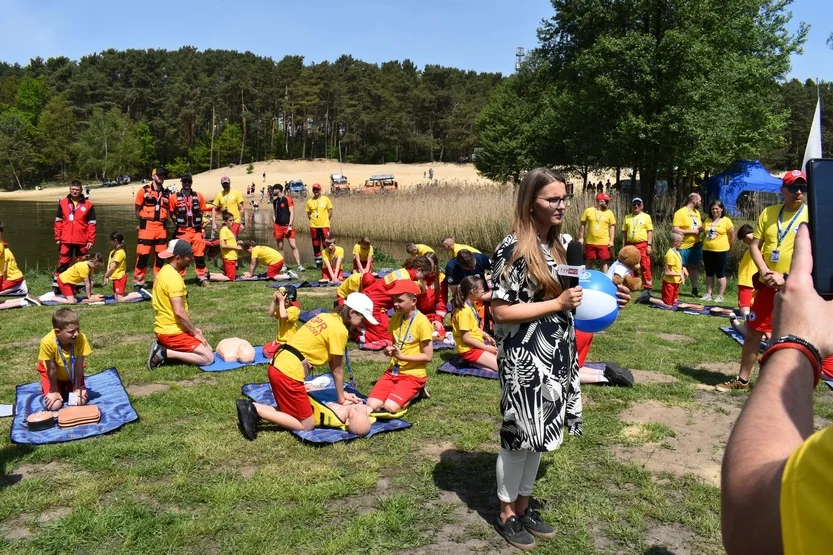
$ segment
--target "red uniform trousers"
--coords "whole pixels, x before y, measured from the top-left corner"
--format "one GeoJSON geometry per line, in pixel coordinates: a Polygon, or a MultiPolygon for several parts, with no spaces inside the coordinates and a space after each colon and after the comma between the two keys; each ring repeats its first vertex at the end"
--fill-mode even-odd
{"type": "Polygon", "coordinates": [[[330,237],[330,232],[329,228],[318,228],[310,227],[310,231],[316,264],[321,264],[322,260],[321,252],[324,240],[330,237]]]}
{"type": "Polygon", "coordinates": [[[167,245],[167,237],[165,223],[164,221],[141,220],[140,224],[140,228],[138,232],[137,251],[137,256],[133,278],[134,286],[144,286],[146,274],[150,253],[154,251],[154,267],[153,272],[155,276],[164,264],[164,260],[160,259],[157,255],[166,249],[167,245]]]}
{"type": "MultiPolygon", "coordinates": [[[[195,262],[196,273],[198,280],[202,281],[208,279],[205,256],[206,245],[203,232],[195,230],[192,226],[187,228],[178,228],[175,234],[176,238],[187,241],[191,244],[194,256],[195,262]]],[[[185,270],[179,272],[184,276],[185,270]]]]}
{"type": "Polygon", "coordinates": [[[584,365],[590,350],[594,336],[594,334],[576,330],[577,357],[579,369],[584,365]]]}
{"type": "Polygon", "coordinates": [[[647,252],[648,242],[639,242],[635,243],[627,243],[635,247],[639,250],[641,255],[640,262],[641,269],[640,271],[644,289],[652,289],[651,259],[647,252]]]}
{"type": "Polygon", "coordinates": [[[87,254],[88,250],[85,248],[86,244],[79,244],[61,243],[59,246],[59,258],[58,265],[55,271],[56,276],[65,271],[72,265],[74,259],[78,259],[87,254]]]}

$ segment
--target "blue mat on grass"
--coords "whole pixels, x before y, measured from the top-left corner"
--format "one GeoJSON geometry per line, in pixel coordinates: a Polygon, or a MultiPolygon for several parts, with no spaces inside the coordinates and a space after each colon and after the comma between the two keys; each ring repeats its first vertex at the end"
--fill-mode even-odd
{"type": "MultiPolygon", "coordinates": [[[[441,341],[433,341],[433,347],[434,351],[447,350],[456,348],[456,345],[446,343],[441,341]]],[[[385,347],[371,348],[366,346],[365,342],[361,341],[357,343],[360,350],[373,351],[382,351],[385,347]]]]}
{"type": "MultiPolygon", "coordinates": [[[[373,276],[378,278],[383,277],[388,274],[395,270],[392,268],[383,268],[378,270],[374,270],[372,273],[373,276]]],[[[351,271],[344,271],[343,274],[345,279],[354,273],[351,271]]]]}
{"type": "Polygon", "coordinates": [[[341,283],[328,282],[324,283],[320,283],[317,281],[305,281],[301,282],[277,282],[269,285],[270,288],[278,288],[285,285],[292,285],[298,288],[307,288],[330,287],[338,287],[341,283]]]}
{"type": "Polygon", "coordinates": [[[116,369],[111,368],[94,375],[86,376],[85,380],[90,404],[99,405],[102,419],[97,423],[63,429],[56,426],[47,430],[30,432],[26,424],[26,417],[35,412],[45,410],[40,382],[17,386],[15,402],[15,412],[10,434],[11,442],[21,444],[43,444],[65,442],[104,434],[115,430],[138,419],[138,415],[132,406],[116,369]]]}
{"type": "Polygon", "coordinates": [[[304,286],[309,282],[277,282],[269,284],[268,287],[273,288],[278,288],[287,285],[293,285],[296,289],[304,286]]]}
{"type": "Polygon", "coordinates": [[[472,366],[468,363],[462,360],[459,356],[455,355],[453,358],[438,367],[437,371],[440,372],[466,376],[475,376],[484,378],[497,380],[499,376],[498,372],[472,366]]]}
{"type": "Polygon", "coordinates": [[[686,308],[685,309],[676,307],[668,308],[652,304],[648,307],[661,310],[680,312],[692,315],[706,315],[725,318],[731,318],[735,316],[735,313],[727,314],[715,312],[711,312],[713,308],[726,308],[728,307],[712,306],[704,306],[703,310],[699,311],[686,308]]]}
{"type": "Polygon", "coordinates": [[[301,312],[299,319],[300,323],[305,323],[309,321],[318,315],[324,313],[330,312],[330,309],[324,308],[316,308],[309,311],[301,312]]]}
{"type": "Polygon", "coordinates": [[[206,366],[200,366],[200,370],[207,372],[219,372],[232,370],[246,366],[261,364],[268,364],[271,360],[263,355],[262,346],[254,346],[255,354],[255,359],[252,363],[230,362],[225,361],[215,353],[214,363],[206,366]]]}
{"type": "MultiPolygon", "coordinates": [[[[108,305],[115,304],[119,304],[114,296],[105,296],[103,304],[108,305]]],[[[59,303],[54,301],[42,301],[44,306],[70,306],[63,303],[59,303]]],[[[121,304],[139,303],[137,302],[149,301],[150,299],[144,297],[133,299],[121,304]]],[[[83,297],[75,297],[80,301],[76,304],[89,304],[92,306],[98,306],[102,303],[82,303],[80,302],[83,297]]]]}
{"type": "MultiPolygon", "coordinates": [[[[720,330],[741,345],[744,345],[745,338],[732,327],[720,327],[720,330]]],[[[760,344],[759,351],[762,351],[766,349],[767,343],[761,340],[760,344]]]]}
{"type": "MultiPolygon", "coordinates": [[[[293,431],[292,433],[303,440],[315,444],[328,444],[355,439],[359,437],[344,430],[332,428],[316,428],[311,431],[293,431]]],[[[247,384],[242,387],[242,394],[258,403],[273,406],[277,406],[269,383],[261,383],[259,384],[247,384]]],[[[403,429],[410,427],[410,423],[401,419],[378,420],[372,424],[369,434],[364,437],[370,437],[376,434],[403,429]]],[[[336,401],[336,394],[335,387],[311,392],[321,403],[336,401]]],[[[345,384],[345,391],[353,393],[363,399],[367,398],[356,390],[345,384]]]]}

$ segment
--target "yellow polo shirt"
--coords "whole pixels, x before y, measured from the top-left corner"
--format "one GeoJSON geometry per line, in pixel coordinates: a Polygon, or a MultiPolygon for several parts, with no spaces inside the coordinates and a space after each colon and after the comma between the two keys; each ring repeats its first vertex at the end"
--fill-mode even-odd
{"type": "Polygon", "coordinates": [[[468,305],[463,308],[454,312],[452,316],[452,323],[453,335],[456,346],[456,352],[460,354],[468,352],[473,349],[464,343],[463,338],[466,332],[470,333],[472,339],[483,342],[483,336],[478,321],[477,317],[473,309],[468,305]]]}
{"type": "MultiPolygon", "coordinates": [[[[402,354],[411,356],[422,354],[421,343],[425,341],[433,341],[433,327],[427,317],[415,309],[414,319],[409,329],[410,318],[404,321],[401,313],[397,312],[391,317],[388,330],[393,337],[394,344],[399,347],[402,354]]],[[[420,378],[427,377],[427,362],[405,362],[392,358],[389,365],[400,364],[400,375],[408,375],[420,378]]]]}
{"type": "MultiPolygon", "coordinates": [[[[673,248],[669,248],[664,258],[666,266],[668,266],[671,272],[681,274],[682,272],[682,257],[680,253],[673,248]]],[[[682,275],[674,276],[663,275],[663,281],[670,283],[682,283],[682,275]]]]}
{"type": "Polygon", "coordinates": [[[230,189],[228,194],[226,194],[222,191],[217,194],[211,204],[220,210],[230,212],[234,217],[234,223],[241,223],[241,217],[239,205],[244,202],[243,196],[238,190],[230,189]]]}
{"type": "Polygon", "coordinates": [[[328,197],[321,195],[318,199],[310,198],[306,204],[306,209],[309,219],[309,226],[312,228],[330,228],[330,220],[329,211],[334,207],[328,197]]]}
{"type": "Polygon", "coordinates": [[[709,218],[704,221],[704,226],[705,239],[703,243],[703,250],[714,252],[725,252],[730,250],[730,246],[728,234],[729,230],[733,228],[733,222],[727,217],[722,217],[716,222],[709,218]]]}
{"type": "Polygon", "coordinates": [[[783,274],[789,272],[794,248],[795,235],[800,224],[808,222],[809,211],[803,204],[797,212],[783,212],[781,228],[785,235],[782,242],[778,246],[778,224],[780,211],[784,205],[780,204],[765,208],[758,219],[753,236],[761,241],[761,251],[765,264],[772,270],[783,274]],[[776,249],[779,253],[779,262],[772,262],[772,254],[776,249]],[[791,227],[787,229],[794,216],[795,218],[791,227]]]}
{"type": "Polygon", "coordinates": [[[126,272],[126,257],[125,250],[121,248],[110,250],[108,261],[108,270],[111,265],[115,263],[116,267],[114,271],[110,275],[110,279],[114,280],[118,280],[125,276],[126,272]]]}
{"type": "Polygon", "coordinates": [[[648,232],[653,230],[653,225],[651,216],[643,212],[638,215],[629,214],[624,217],[622,228],[627,243],[639,243],[648,241],[648,232]]]}
{"type": "MultiPolygon", "coordinates": [[[[232,231],[227,226],[223,226],[220,230],[219,235],[219,239],[225,242],[226,245],[230,247],[237,247],[237,241],[232,231]]],[[[223,248],[221,242],[221,250],[222,258],[226,260],[238,260],[238,250],[231,248],[223,248]]]]}
{"type": "MultiPolygon", "coordinates": [[[[344,355],[348,337],[348,332],[340,317],[333,313],[324,313],[315,317],[301,327],[292,337],[287,344],[300,351],[308,362],[314,366],[319,366],[328,362],[333,355],[344,355]]],[[[287,351],[281,351],[277,352],[271,364],[288,377],[301,382],[305,379],[303,366],[296,356],[287,351]]]]}
{"type": "MultiPolygon", "coordinates": [[[[60,381],[70,381],[70,370],[65,366],[58,347],[55,330],[53,329],[41,339],[39,346],[39,351],[38,360],[44,363],[51,360],[56,363],[57,371],[57,379],[60,381]]],[[[76,357],[83,356],[87,356],[91,353],[91,349],[85,335],[79,332],[75,340],[73,347],[74,353],[76,357]]],[[[64,358],[67,364],[71,364],[71,353],[69,348],[64,349],[62,345],[61,349],[64,358]]]]}
{"type": "MultiPolygon", "coordinates": [[[[698,209],[690,210],[685,206],[675,212],[673,219],[672,226],[677,227],[683,230],[691,230],[695,225],[702,227],[702,221],[700,213],[698,209]]],[[[690,234],[684,235],[680,249],[687,249],[692,247],[700,241],[699,235],[690,234]]]]}
{"type": "Polygon", "coordinates": [[[152,307],[154,311],[154,332],[158,334],[175,335],[186,331],[177,320],[171,302],[172,298],[179,297],[183,299],[184,309],[188,313],[187,291],[183,277],[169,264],[165,264],[155,278],[153,284],[152,307]]]}
{"type": "Polygon", "coordinates": [[[260,263],[269,266],[285,260],[279,251],[267,246],[258,245],[253,247],[251,253],[251,259],[256,260],[260,263]]]}
{"type": "Polygon", "coordinates": [[[68,285],[79,285],[85,283],[85,279],[89,277],[91,268],[86,260],[77,262],[65,271],[60,274],[59,276],[62,283],[68,285]]]}
{"type": "Polygon", "coordinates": [[[611,241],[610,234],[610,227],[615,226],[616,222],[615,215],[611,209],[600,210],[594,207],[590,207],[584,211],[581,218],[581,222],[586,224],[585,231],[585,244],[592,245],[609,245],[611,241]]]}

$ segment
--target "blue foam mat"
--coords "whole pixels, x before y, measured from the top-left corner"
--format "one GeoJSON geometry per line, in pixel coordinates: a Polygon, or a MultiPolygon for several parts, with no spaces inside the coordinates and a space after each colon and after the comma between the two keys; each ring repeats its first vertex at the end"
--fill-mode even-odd
{"type": "Polygon", "coordinates": [[[305,323],[312,319],[318,315],[324,313],[330,312],[330,309],[324,308],[316,308],[309,311],[301,312],[299,319],[300,323],[305,323]]]}
{"type": "MultiPolygon", "coordinates": [[[[106,305],[116,304],[120,304],[111,294],[110,296],[105,296],[104,303],[106,305]]],[[[53,301],[42,301],[44,306],[71,306],[64,303],[60,303],[53,301]]],[[[142,302],[151,300],[143,296],[143,297],[137,299],[133,299],[125,302],[121,304],[126,304],[142,302]]],[[[79,301],[84,297],[75,297],[79,302],[75,304],[86,304],[79,301]]],[[[101,305],[91,304],[91,306],[99,306],[101,305]]]]}
{"type": "Polygon", "coordinates": [[[437,371],[440,372],[466,376],[473,376],[496,380],[500,377],[498,373],[490,370],[472,366],[468,363],[462,360],[459,356],[455,355],[453,358],[438,367],[437,371]]]}
{"type": "Polygon", "coordinates": [[[298,288],[338,287],[341,283],[328,282],[324,283],[320,283],[317,281],[290,282],[292,283],[281,281],[269,285],[270,288],[278,288],[282,286],[288,285],[292,285],[298,288]]]}
{"type": "MultiPolygon", "coordinates": [[[[355,439],[361,437],[344,430],[329,428],[316,428],[311,431],[291,431],[294,435],[307,442],[315,444],[330,444],[355,439]]],[[[243,395],[256,402],[272,406],[277,406],[269,383],[261,383],[259,384],[247,384],[243,386],[242,391],[243,395]]],[[[369,434],[364,437],[370,437],[376,434],[409,428],[411,424],[401,419],[393,419],[391,420],[378,420],[372,424],[369,434]]],[[[336,401],[335,387],[309,392],[317,398],[319,402],[336,401]]],[[[345,391],[355,394],[361,398],[366,399],[364,395],[345,384],[345,391]]]]}
{"type": "Polygon", "coordinates": [[[697,311],[689,309],[682,309],[677,307],[669,308],[651,304],[649,308],[668,311],[680,312],[691,315],[706,315],[725,318],[731,318],[735,316],[735,314],[712,313],[710,309],[717,308],[726,308],[728,307],[712,306],[704,306],[703,311],[697,311]]]}
{"type": "MultiPolygon", "coordinates": [[[[745,339],[743,336],[731,327],[720,327],[720,330],[741,345],[744,345],[745,339]]],[[[759,348],[759,351],[762,351],[766,349],[767,343],[761,340],[759,348]]]]}
{"type": "Polygon", "coordinates": [[[272,360],[263,355],[263,346],[254,346],[255,354],[255,359],[252,363],[230,362],[226,362],[215,353],[214,363],[208,365],[199,367],[202,371],[209,372],[219,372],[232,370],[246,366],[261,364],[267,364],[272,360]]]}
{"type": "Polygon", "coordinates": [[[110,368],[97,374],[84,377],[88,392],[89,404],[98,405],[101,413],[101,420],[97,423],[63,429],[56,426],[47,430],[30,432],[26,424],[26,417],[35,412],[45,410],[40,382],[17,386],[15,402],[15,413],[9,437],[13,443],[38,445],[76,440],[108,433],[138,419],[138,415],[132,406],[116,369],[110,368]]]}
{"type": "MultiPolygon", "coordinates": [[[[456,348],[456,345],[446,343],[441,341],[432,341],[434,351],[447,350],[456,348]]],[[[384,347],[380,348],[369,348],[365,346],[365,342],[361,341],[357,343],[359,350],[363,350],[377,352],[382,351],[384,347]]]]}

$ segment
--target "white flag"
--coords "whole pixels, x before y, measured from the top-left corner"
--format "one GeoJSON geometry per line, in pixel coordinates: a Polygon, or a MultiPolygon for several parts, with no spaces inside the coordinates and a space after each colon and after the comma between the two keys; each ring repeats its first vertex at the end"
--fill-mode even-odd
{"type": "Polygon", "coordinates": [[[821,126],[820,99],[819,97],[816,106],[811,128],[805,150],[802,167],[806,172],[806,165],[809,159],[822,158],[821,126]]]}

